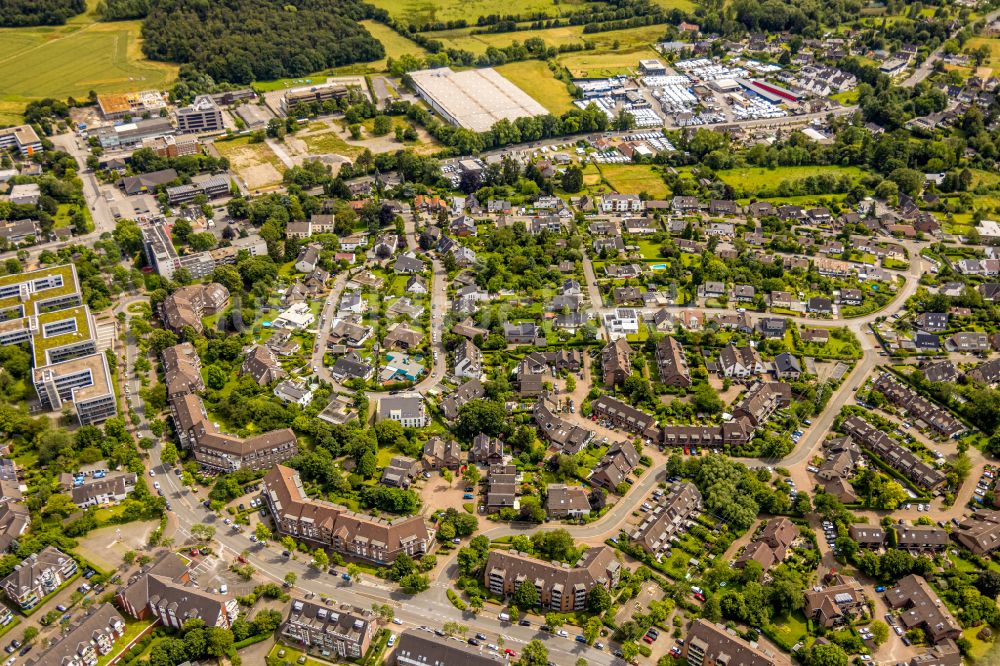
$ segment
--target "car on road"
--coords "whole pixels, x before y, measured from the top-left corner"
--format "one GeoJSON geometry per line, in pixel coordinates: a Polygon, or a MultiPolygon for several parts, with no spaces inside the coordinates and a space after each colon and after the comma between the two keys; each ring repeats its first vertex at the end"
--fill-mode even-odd
{"type": "Polygon", "coordinates": [[[395,618],[395,616],[392,620],[392,623],[397,625],[401,625],[403,624],[401,620],[399,618],[395,618]]]}
{"type": "Polygon", "coordinates": [[[483,640],[487,640],[487,636],[484,634],[480,633],[476,633],[475,636],[476,639],[483,641],[483,640]]]}
{"type": "Polygon", "coordinates": [[[585,637],[581,635],[577,635],[575,638],[575,641],[581,643],[585,643],[586,641],[585,637]]]}
{"type": "Polygon", "coordinates": [[[160,489],[160,485],[158,481],[154,482],[154,487],[157,491],[158,490],[160,489]]]}
{"type": "Polygon", "coordinates": [[[467,641],[468,644],[472,646],[479,646],[480,644],[479,640],[478,640],[474,638],[469,638],[467,641]]]}
{"type": "Polygon", "coordinates": [[[28,644],[23,647],[19,652],[19,656],[23,656],[27,654],[33,649],[33,645],[32,644],[28,644]]]}
{"type": "Polygon", "coordinates": [[[468,500],[474,499],[474,495],[470,493],[466,493],[463,495],[463,499],[468,500]]]}
{"type": "Polygon", "coordinates": [[[151,477],[155,477],[156,475],[154,470],[150,468],[149,472],[149,476],[151,477]]]}
{"type": "Polygon", "coordinates": [[[387,647],[391,647],[395,644],[396,640],[396,635],[394,634],[390,634],[390,636],[387,642],[387,647]]]}
{"type": "Polygon", "coordinates": [[[568,637],[568,633],[567,631],[563,629],[559,629],[556,633],[558,637],[566,638],[568,637]]]}
{"type": "Polygon", "coordinates": [[[531,626],[531,622],[530,621],[526,619],[522,619],[517,623],[521,626],[531,626]]]}
{"type": "Polygon", "coordinates": [[[518,656],[516,651],[510,648],[505,648],[504,652],[507,656],[516,658],[518,656]]]}
{"type": "Polygon", "coordinates": [[[875,587],[875,591],[876,593],[880,593],[884,592],[886,588],[885,587],[880,585],[875,587]]]}

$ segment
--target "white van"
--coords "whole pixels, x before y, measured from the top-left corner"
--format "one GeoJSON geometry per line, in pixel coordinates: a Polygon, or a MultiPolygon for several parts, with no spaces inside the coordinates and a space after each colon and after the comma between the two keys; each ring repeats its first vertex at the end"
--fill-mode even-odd
{"type": "Polygon", "coordinates": [[[501,612],[498,617],[500,621],[505,622],[509,622],[510,620],[510,615],[506,612],[501,612]]]}

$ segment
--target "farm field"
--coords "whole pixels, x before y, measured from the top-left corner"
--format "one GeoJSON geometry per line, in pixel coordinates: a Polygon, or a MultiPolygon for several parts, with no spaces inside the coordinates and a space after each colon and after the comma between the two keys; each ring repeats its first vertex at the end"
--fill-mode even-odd
{"type": "Polygon", "coordinates": [[[64,99],[68,97],[86,97],[91,90],[99,93],[130,90],[166,88],[177,75],[177,66],[146,60],[141,52],[140,21],[100,23],[88,12],[72,19],[61,27],[0,28],[0,121],[16,121],[26,102],[46,97],[64,99]]]}
{"type": "Polygon", "coordinates": [[[573,108],[572,99],[565,84],[555,77],[545,62],[538,60],[529,60],[502,65],[496,68],[498,72],[524,91],[554,115],[559,115],[573,108]]]}
{"type": "Polygon", "coordinates": [[[542,12],[554,17],[562,15],[561,7],[565,5],[571,11],[589,3],[578,0],[564,0],[558,4],[550,0],[468,0],[373,0],[373,5],[387,11],[395,18],[411,23],[419,24],[439,21],[443,22],[461,19],[466,19],[473,25],[478,17],[494,14],[508,15],[515,14],[532,14],[542,12]]]}
{"type": "MultiPolygon", "coordinates": [[[[422,47],[381,23],[371,20],[366,20],[359,22],[370,34],[383,44],[387,58],[398,59],[401,55],[408,54],[420,57],[427,55],[427,51],[422,47]]],[[[377,71],[383,71],[386,67],[386,59],[369,63],[369,67],[377,71]]]]}
{"type": "Polygon", "coordinates": [[[250,143],[249,137],[241,137],[231,140],[215,142],[215,146],[221,156],[228,158],[232,167],[243,180],[248,188],[253,189],[269,187],[281,183],[284,168],[276,154],[264,143],[250,143]]]}
{"type": "Polygon", "coordinates": [[[742,187],[748,189],[773,187],[785,180],[796,180],[816,175],[831,173],[837,175],[848,175],[855,179],[860,178],[863,174],[862,170],[856,167],[824,166],[809,166],[807,167],[778,167],[773,169],[763,168],[749,168],[717,171],[718,177],[729,185],[742,187]]]}
{"type": "Polygon", "coordinates": [[[670,196],[670,191],[659,172],[649,165],[613,164],[607,164],[598,166],[605,179],[618,193],[639,193],[644,192],[654,198],[661,199],[670,196]]]}

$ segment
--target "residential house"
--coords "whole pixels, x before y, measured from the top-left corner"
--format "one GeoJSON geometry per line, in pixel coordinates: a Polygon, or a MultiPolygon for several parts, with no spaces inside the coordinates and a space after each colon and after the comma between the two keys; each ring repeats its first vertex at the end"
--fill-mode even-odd
{"type": "Polygon", "coordinates": [[[415,459],[404,456],[394,456],[389,462],[384,470],[380,482],[382,486],[393,487],[408,488],[417,477],[421,471],[421,463],[415,459]]]}
{"type": "Polygon", "coordinates": [[[805,591],[805,616],[824,627],[829,628],[850,622],[851,620],[868,614],[867,602],[862,586],[853,577],[835,573],[827,586],[805,591]]]}
{"type": "Polygon", "coordinates": [[[613,444],[596,466],[588,480],[592,484],[606,489],[613,492],[617,492],[618,486],[626,480],[631,472],[639,463],[639,456],[635,448],[629,440],[613,444]]]}
{"type": "Polygon", "coordinates": [[[765,571],[784,560],[795,540],[799,538],[798,528],[788,518],[780,517],[769,520],[736,560],[735,567],[743,569],[750,560],[758,562],[765,571]]]}
{"type": "Polygon", "coordinates": [[[422,397],[419,393],[406,393],[401,395],[383,397],[379,399],[378,412],[378,420],[390,419],[398,422],[405,427],[421,428],[427,425],[428,419],[422,397]]]}
{"type": "Polygon", "coordinates": [[[899,580],[894,587],[887,589],[884,594],[886,602],[890,609],[901,611],[900,620],[904,630],[919,628],[923,630],[929,642],[935,645],[947,639],[955,640],[961,636],[962,629],[948,608],[922,577],[912,574],[899,580]]]}
{"type": "Polygon", "coordinates": [[[545,506],[548,517],[553,519],[577,518],[589,515],[591,508],[587,492],[582,486],[569,486],[562,484],[548,484],[545,506]]]}
{"type": "Polygon", "coordinates": [[[760,354],[752,346],[737,347],[731,343],[719,353],[719,367],[724,377],[746,378],[752,375],[762,374],[765,370],[760,354]]]}
{"type": "Polygon", "coordinates": [[[665,336],[656,343],[655,356],[659,382],[667,386],[686,388],[692,385],[691,376],[683,346],[673,337],[665,336]]]}
{"type": "Polygon", "coordinates": [[[423,449],[422,460],[424,467],[429,470],[449,469],[455,471],[462,465],[462,452],[458,442],[450,438],[446,440],[440,437],[434,436],[426,442],[423,449]]]}
{"type": "Polygon", "coordinates": [[[631,374],[631,349],[626,338],[619,338],[604,347],[601,353],[601,361],[604,386],[608,388],[622,384],[631,374]]]}

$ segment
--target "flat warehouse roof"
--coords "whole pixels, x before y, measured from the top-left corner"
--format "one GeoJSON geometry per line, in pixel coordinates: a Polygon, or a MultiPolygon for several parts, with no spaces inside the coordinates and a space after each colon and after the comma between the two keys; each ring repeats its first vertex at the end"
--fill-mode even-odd
{"type": "Polygon", "coordinates": [[[546,115],[546,109],[515,85],[491,68],[455,72],[448,68],[414,71],[410,75],[414,83],[426,97],[442,109],[462,127],[479,132],[488,131],[498,120],[546,115]]]}

